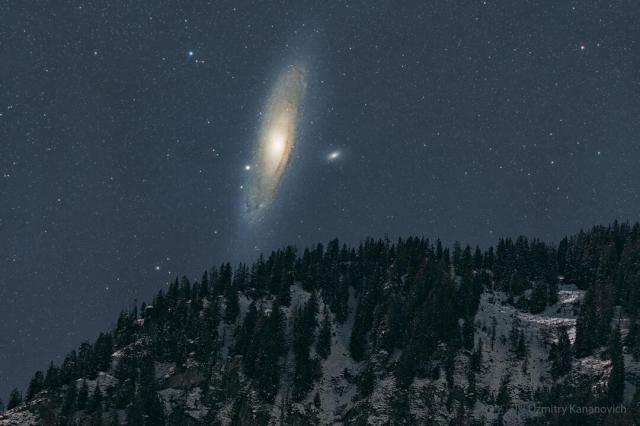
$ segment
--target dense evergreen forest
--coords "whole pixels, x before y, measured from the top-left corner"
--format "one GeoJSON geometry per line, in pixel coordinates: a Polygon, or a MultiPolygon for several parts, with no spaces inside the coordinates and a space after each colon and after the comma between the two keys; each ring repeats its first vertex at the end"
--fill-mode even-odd
{"type": "Polygon", "coordinates": [[[541,413],[517,414],[522,424],[631,424],[639,418],[638,376],[632,371],[640,357],[640,224],[615,223],[609,226],[598,226],[561,240],[556,246],[524,237],[501,239],[496,246],[484,250],[455,243],[451,248],[425,238],[367,240],[352,248],[335,240],[299,252],[294,246],[275,251],[249,265],[224,264],[204,272],[200,279],[178,278],[151,300],[121,312],[113,329],[71,351],[61,363],[35,373],[24,395],[15,389],[6,401],[5,422],[21,413],[39,424],[136,425],[232,424],[368,424],[383,415],[382,424],[511,424],[507,413],[519,402],[528,401],[543,406],[624,406],[625,413],[541,413]],[[560,293],[580,295],[573,320],[569,313],[542,344],[544,369],[533,377],[524,395],[513,373],[502,376],[494,390],[488,376],[516,370],[519,378],[532,376],[536,341],[518,315],[509,325],[510,330],[502,335],[496,322],[482,319],[493,302],[500,310],[508,308],[524,318],[545,318],[562,304],[560,293]],[[604,376],[584,373],[585,360],[600,361],[607,368],[604,376]],[[502,344],[508,364],[502,365],[494,359],[502,344]],[[328,401],[344,401],[344,407],[327,407],[328,401]],[[381,389],[392,389],[380,403],[381,389]]]}

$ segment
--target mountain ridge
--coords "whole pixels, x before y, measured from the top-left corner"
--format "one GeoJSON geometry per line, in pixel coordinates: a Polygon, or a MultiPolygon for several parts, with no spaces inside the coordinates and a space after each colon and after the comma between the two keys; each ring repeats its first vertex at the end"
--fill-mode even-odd
{"type": "Polygon", "coordinates": [[[523,237],[501,239],[497,246],[482,250],[456,244],[450,249],[425,239],[367,240],[352,248],[334,241],[298,253],[292,246],[274,252],[266,259],[262,256],[252,265],[241,264],[233,271],[229,263],[205,272],[200,280],[178,279],[148,303],[121,312],[113,332],[101,333],[94,344],[85,343],[66,357],[62,364],[34,374],[24,402],[13,398],[6,413],[0,416],[0,425],[35,424],[150,424],[292,424],[607,424],[633,424],[638,418],[640,367],[640,224],[615,223],[568,236],[556,246],[523,237]],[[591,411],[576,412],[576,407],[591,411]]]}

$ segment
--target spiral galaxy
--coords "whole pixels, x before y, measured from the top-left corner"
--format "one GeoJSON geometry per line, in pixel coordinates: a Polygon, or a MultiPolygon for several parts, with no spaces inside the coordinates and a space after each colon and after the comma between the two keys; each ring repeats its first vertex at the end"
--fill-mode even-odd
{"type": "Polygon", "coordinates": [[[306,71],[302,65],[292,65],[278,79],[267,102],[261,122],[257,145],[254,156],[251,180],[246,189],[245,212],[246,217],[252,222],[259,219],[263,210],[272,202],[290,161],[295,144],[296,130],[300,115],[302,102],[306,88],[306,71]]]}

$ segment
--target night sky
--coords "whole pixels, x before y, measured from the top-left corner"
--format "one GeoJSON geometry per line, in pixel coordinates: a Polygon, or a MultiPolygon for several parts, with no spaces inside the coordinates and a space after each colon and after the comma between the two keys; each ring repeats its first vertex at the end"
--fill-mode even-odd
{"type": "Polygon", "coordinates": [[[421,235],[487,246],[501,237],[523,234],[551,241],[597,223],[640,219],[640,6],[637,1],[350,1],[161,2],[144,0],[100,2],[1,2],[0,13],[0,395],[4,401],[11,387],[24,387],[35,369],[42,369],[114,322],[120,309],[149,298],[178,274],[199,277],[203,270],[221,262],[251,259],[262,251],[289,244],[304,246],[336,237],[353,243],[365,237],[421,235]],[[306,64],[307,84],[293,154],[274,199],[260,223],[247,224],[240,210],[265,103],[279,75],[295,62],[306,64]]]}

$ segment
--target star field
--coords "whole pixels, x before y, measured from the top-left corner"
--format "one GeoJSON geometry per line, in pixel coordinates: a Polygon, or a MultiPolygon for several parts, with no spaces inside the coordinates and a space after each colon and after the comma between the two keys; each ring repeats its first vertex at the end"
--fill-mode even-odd
{"type": "Polygon", "coordinates": [[[527,235],[553,241],[584,226],[640,218],[640,7],[635,1],[407,2],[380,1],[292,2],[111,2],[107,4],[77,1],[53,4],[2,3],[0,13],[0,227],[0,398],[15,386],[24,387],[30,374],[108,327],[120,309],[135,300],[147,299],[177,274],[200,275],[203,269],[223,261],[249,259],[259,251],[290,244],[303,246],[337,237],[354,242],[366,237],[422,235],[483,245],[493,244],[500,236],[527,235]],[[308,89],[293,158],[267,220],[251,230],[241,228],[239,204],[266,98],[279,70],[300,58],[308,64],[308,89]]]}

